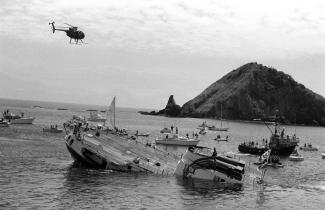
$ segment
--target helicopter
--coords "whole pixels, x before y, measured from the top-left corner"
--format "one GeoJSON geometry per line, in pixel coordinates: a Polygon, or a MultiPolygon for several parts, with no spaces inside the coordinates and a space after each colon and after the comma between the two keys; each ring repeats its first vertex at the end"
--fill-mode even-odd
{"type": "Polygon", "coordinates": [[[70,37],[70,45],[73,38],[75,42],[75,44],[78,44],[79,39],[80,40],[82,44],[84,42],[81,40],[85,38],[85,34],[82,31],[78,30],[78,27],[73,26],[67,23],[63,23],[65,24],[69,26],[70,27],[61,27],[57,28],[54,26],[55,22],[50,22],[49,25],[51,25],[53,33],[57,30],[58,31],[65,31],[67,36],[70,37]]]}

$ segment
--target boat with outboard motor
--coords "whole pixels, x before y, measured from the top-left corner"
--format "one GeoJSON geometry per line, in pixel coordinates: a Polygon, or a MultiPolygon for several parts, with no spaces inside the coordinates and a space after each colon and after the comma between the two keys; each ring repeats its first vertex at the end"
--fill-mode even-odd
{"type": "Polygon", "coordinates": [[[298,153],[299,152],[295,149],[293,153],[289,156],[289,160],[294,161],[303,161],[304,159],[304,157],[298,153]]]}
{"type": "Polygon", "coordinates": [[[170,129],[166,127],[164,128],[159,132],[164,134],[165,132],[167,134],[168,133],[172,133],[171,129],[170,129]]]}
{"type": "Polygon", "coordinates": [[[245,162],[224,156],[218,155],[215,149],[214,149],[213,153],[210,148],[202,147],[190,147],[185,153],[182,158],[178,163],[177,167],[175,171],[175,175],[186,178],[190,178],[220,182],[239,184],[242,183],[245,171],[245,162]]]}
{"type": "Polygon", "coordinates": [[[191,138],[181,136],[177,134],[173,134],[169,135],[168,134],[164,137],[161,137],[156,139],[155,142],[156,144],[171,145],[188,146],[196,146],[199,142],[201,140],[195,139],[189,139],[191,138]]]}

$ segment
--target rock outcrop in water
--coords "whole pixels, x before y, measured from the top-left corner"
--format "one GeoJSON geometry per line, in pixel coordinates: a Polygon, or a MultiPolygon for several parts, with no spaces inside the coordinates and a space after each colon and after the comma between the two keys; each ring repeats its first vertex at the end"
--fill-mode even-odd
{"type": "Polygon", "coordinates": [[[303,85],[296,82],[291,76],[284,73],[273,68],[268,67],[255,63],[248,63],[229,73],[211,85],[196,97],[183,105],[179,116],[186,117],[219,118],[221,113],[221,105],[223,118],[239,120],[251,120],[254,118],[261,118],[276,114],[274,110],[279,110],[279,115],[288,123],[293,123],[309,125],[318,125],[325,126],[325,98],[308,89],[303,85]]]}
{"type": "Polygon", "coordinates": [[[153,111],[149,112],[139,111],[139,113],[146,115],[158,115],[171,117],[175,117],[179,116],[181,109],[182,108],[178,105],[176,103],[172,94],[169,98],[166,106],[165,109],[163,109],[157,112],[153,111]]]}

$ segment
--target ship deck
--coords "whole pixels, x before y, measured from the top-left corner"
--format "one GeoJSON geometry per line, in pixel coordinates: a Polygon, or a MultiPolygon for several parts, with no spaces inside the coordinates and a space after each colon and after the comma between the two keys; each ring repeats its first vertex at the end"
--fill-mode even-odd
{"type": "Polygon", "coordinates": [[[137,159],[139,160],[139,166],[147,171],[157,174],[168,175],[173,175],[175,168],[176,170],[177,163],[182,158],[166,151],[160,150],[154,147],[150,147],[145,145],[140,142],[116,135],[111,133],[105,134],[102,133],[99,137],[95,136],[90,137],[85,135],[84,138],[85,143],[89,143],[92,145],[97,145],[94,147],[101,148],[97,146],[101,145],[102,149],[97,152],[101,153],[110,160],[117,164],[121,164],[121,165],[129,163],[137,159]]]}

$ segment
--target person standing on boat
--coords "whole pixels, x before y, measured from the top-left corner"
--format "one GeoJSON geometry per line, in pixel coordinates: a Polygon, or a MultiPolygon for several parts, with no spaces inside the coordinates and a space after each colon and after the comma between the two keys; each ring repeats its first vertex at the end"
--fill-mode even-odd
{"type": "Polygon", "coordinates": [[[178,127],[176,127],[176,134],[178,134],[178,127]]]}
{"type": "Polygon", "coordinates": [[[172,124],[171,127],[171,132],[173,133],[174,126],[172,124]]]}

